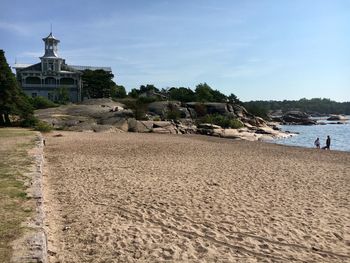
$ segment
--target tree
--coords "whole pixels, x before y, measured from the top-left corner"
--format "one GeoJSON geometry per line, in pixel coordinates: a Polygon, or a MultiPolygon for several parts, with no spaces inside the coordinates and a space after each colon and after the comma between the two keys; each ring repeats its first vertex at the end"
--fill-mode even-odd
{"type": "Polygon", "coordinates": [[[60,104],[67,104],[65,103],[69,102],[69,92],[67,88],[67,87],[62,86],[64,87],[60,87],[56,90],[56,94],[57,100],[56,102],[60,104]]]}
{"type": "Polygon", "coordinates": [[[135,89],[133,89],[127,94],[131,97],[134,98],[138,98],[139,94],[139,91],[138,90],[134,88],[135,89]]]}
{"type": "Polygon", "coordinates": [[[127,94],[126,93],[125,87],[121,85],[114,85],[111,90],[111,97],[114,98],[125,98],[127,94]]]}
{"type": "Polygon", "coordinates": [[[231,103],[240,105],[244,105],[243,104],[238,98],[235,94],[231,93],[228,97],[228,101],[231,103]]]}
{"type": "Polygon", "coordinates": [[[6,60],[4,51],[0,49],[0,125],[11,125],[10,115],[15,115],[19,116],[21,121],[32,117],[33,113],[33,109],[27,97],[19,87],[15,76],[12,72],[6,60]]]}
{"type": "Polygon", "coordinates": [[[195,90],[196,96],[196,100],[200,102],[226,102],[227,100],[227,96],[217,90],[213,90],[207,83],[202,83],[197,85],[195,90]]]}
{"type": "Polygon", "coordinates": [[[196,96],[196,100],[202,102],[212,102],[213,100],[212,90],[210,86],[206,83],[201,83],[197,85],[195,91],[196,96]]]}
{"type": "Polygon", "coordinates": [[[114,81],[111,79],[115,76],[110,72],[109,72],[102,70],[84,70],[83,73],[82,77],[83,85],[83,95],[92,98],[106,98],[111,97],[112,93],[113,93],[113,89],[116,85],[114,81]]]}
{"type": "Polygon", "coordinates": [[[168,90],[168,93],[171,100],[177,100],[183,102],[190,102],[195,100],[195,95],[193,91],[189,88],[179,87],[180,88],[173,87],[168,90]]]}

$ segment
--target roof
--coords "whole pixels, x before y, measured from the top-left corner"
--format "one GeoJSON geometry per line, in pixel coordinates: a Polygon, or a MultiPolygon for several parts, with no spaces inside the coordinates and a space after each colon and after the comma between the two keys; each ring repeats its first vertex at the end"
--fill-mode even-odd
{"type": "Polygon", "coordinates": [[[14,64],[13,68],[18,69],[25,68],[30,66],[34,64],[27,64],[21,63],[17,63],[15,64],[14,64]]]}
{"type": "Polygon", "coordinates": [[[13,68],[15,68],[17,70],[35,71],[41,71],[41,63],[38,63],[34,64],[15,64],[13,68]]]}
{"type": "Polygon", "coordinates": [[[111,67],[99,67],[89,66],[73,65],[69,65],[69,67],[70,67],[77,70],[81,71],[86,70],[103,70],[108,72],[112,72],[112,71],[111,67]]]}
{"type": "Polygon", "coordinates": [[[45,38],[43,38],[44,41],[48,39],[52,39],[58,41],[56,42],[60,42],[58,39],[53,36],[52,32],[50,32],[50,34],[45,38]]]}

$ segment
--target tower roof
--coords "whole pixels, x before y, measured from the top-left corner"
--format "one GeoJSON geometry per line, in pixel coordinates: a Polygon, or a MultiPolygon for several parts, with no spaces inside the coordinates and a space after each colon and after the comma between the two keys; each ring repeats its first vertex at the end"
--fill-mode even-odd
{"type": "Polygon", "coordinates": [[[43,41],[50,40],[48,39],[52,40],[56,40],[54,41],[60,42],[59,39],[55,38],[52,33],[51,31],[50,34],[45,38],[43,38],[43,41]]]}

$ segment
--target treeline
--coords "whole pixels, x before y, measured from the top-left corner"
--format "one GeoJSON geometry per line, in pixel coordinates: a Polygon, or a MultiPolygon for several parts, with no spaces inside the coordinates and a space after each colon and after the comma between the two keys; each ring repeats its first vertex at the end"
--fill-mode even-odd
{"type": "Polygon", "coordinates": [[[336,102],[329,99],[323,98],[324,99],[319,98],[307,99],[304,98],[299,100],[269,101],[253,101],[245,102],[244,105],[248,111],[254,114],[259,116],[266,117],[269,112],[273,111],[282,110],[282,112],[286,112],[292,110],[298,110],[312,114],[339,114],[350,115],[350,102],[336,102]]]}
{"type": "Polygon", "coordinates": [[[92,71],[90,70],[85,70],[82,75],[83,85],[83,98],[107,98],[109,97],[118,99],[118,98],[122,99],[128,97],[136,99],[141,98],[152,98],[155,100],[176,100],[182,102],[229,102],[241,104],[240,100],[233,93],[227,96],[219,91],[210,87],[207,83],[201,83],[196,86],[194,91],[187,87],[174,87],[159,89],[152,84],[142,85],[138,88],[133,88],[128,94],[126,91],[124,86],[116,84],[113,80],[114,75],[110,72],[99,70],[92,71]]]}
{"type": "Polygon", "coordinates": [[[229,102],[239,104],[243,103],[238,99],[236,95],[232,94],[228,96],[215,89],[211,88],[207,83],[200,83],[195,87],[195,91],[187,87],[172,87],[160,90],[153,85],[141,85],[139,89],[133,89],[129,92],[128,96],[134,98],[138,98],[144,96],[152,97],[156,98],[160,100],[165,99],[170,100],[174,100],[182,102],[229,102]]]}

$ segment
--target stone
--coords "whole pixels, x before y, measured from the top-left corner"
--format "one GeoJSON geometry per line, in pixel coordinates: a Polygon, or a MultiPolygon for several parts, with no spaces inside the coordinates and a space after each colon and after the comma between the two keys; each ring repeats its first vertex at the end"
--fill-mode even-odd
{"type": "Polygon", "coordinates": [[[328,118],[326,119],[329,121],[345,121],[349,119],[342,115],[332,115],[328,118]]]}

